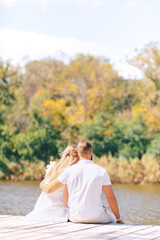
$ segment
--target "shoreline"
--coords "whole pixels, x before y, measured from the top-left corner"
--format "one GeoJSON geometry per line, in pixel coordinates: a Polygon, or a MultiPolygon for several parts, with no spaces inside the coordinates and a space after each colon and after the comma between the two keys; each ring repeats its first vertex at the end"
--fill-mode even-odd
{"type": "MultiPolygon", "coordinates": [[[[110,155],[105,155],[100,158],[94,157],[94,163],[106,169],[108,173],[113,184],[124,184],[145,185],[149,184],[154,185],[160,185],[160,157],[155,158],[149,155],[143,155],[142,159],[134,158],[135,159],[116,158],[110,155]]],[[[15,181],[40,181],[44,179],[46,166],[48,164],[43,161],[38,159],[33,162],[26,160],[22,160],[18,162],[11,162],[7,161],[3,162],[6,168],[0,168],[0,180],[15,181]]]]}
{"type": "MultiPolygon", "coordinates": [[[[160,186],[160,183],[152,183],[148,182],[148,183],[146,182],[142,183],[144,182],[140,183],[142,182],[138,183],[130,182],[129,183],[123,182],[113,182],[112,180],[112,184],[114,187],[114,185],[118,186],[116,185],[124,185],[128,186],[126,185],[141,186],[160,186]]],[[[4,182],[7,183],[5,182],[12,183],[33,183],[40,184],[41,180],[30,180],[18,179],[14,178],[16,179],[0,179],[0,183],[4,182]]]]}

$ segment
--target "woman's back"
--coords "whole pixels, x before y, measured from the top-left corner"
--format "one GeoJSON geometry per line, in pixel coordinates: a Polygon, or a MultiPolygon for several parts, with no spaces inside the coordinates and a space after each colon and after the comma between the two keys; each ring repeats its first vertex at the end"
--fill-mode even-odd
{"type": "MultiPolygon", "coordinates": [[[[44,221],[49,221],[64,222],[68,221],[68,209],[65,205],[63,199],[64,188],[61,188],[61,189],[53,193],[46,193],[42,191],[38,199],[32,212],[27,215],[26,218],[31,220],[44,221]]],[[[45,179],[42,181],[44,185],[48,185],[58,177],[64,170],[67,167],[77,163],[79,161],[79,157],[76,145],[71,144],[73,145],[66,146],[68,147],[65,149],[59,162],[50,162],[50,163],[46,168],[46,172],[45,179]]]]}
{"type": "MultiPolygon", "coordinates": [[[[68,219],[68,209],[65,205],[63,201],[63,196],[64,188],[62,188],[53,193],[48,194],[42,191],[34,207],[33,211],[26,216],[26,219],[30,220],[41,221],[49,221],[62,222],[66,222],[68,219]]],[[[50,163],[46,168],[46,175],[47,175],[51,168],[54,166],[55,162],[50,162],[50,163]]],[[[48,180],[49,181],[50,180],[46,178],[46,184],[48,180]]]]}

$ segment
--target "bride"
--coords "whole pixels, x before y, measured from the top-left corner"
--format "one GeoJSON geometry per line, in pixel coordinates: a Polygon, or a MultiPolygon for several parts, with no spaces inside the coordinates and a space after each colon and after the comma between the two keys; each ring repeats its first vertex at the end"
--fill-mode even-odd
{"type": "MultiPolygon", "coordinates": [[[[60,189],[53,193],[46,193],[42,191],[37,201],[33,210],[28,214],[24,217],[28,220],[47,221],[65,222],[68,221],[68,209],[64,203],[63,199],[64,187],[60,189]]],[[[46,168],[46,173],[44,181],[45,185],[51,182],[57,178],[63,171],[66,168],[78,162],[79,160],[79,156],[77,150],[76,145],[69,145],[64,151],[61,158],[59,162],[54,162],[56,161],[50,162],[50,163],[46,168]]]]}

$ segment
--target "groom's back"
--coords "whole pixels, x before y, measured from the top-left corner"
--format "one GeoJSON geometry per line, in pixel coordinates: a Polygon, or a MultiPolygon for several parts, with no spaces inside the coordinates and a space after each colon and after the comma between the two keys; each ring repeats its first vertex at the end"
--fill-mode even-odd
{"type": "Polygon", "coordinates": [[[58,180],[65,184],[66,183],[68,187],[69,197],[68,203],[69,207],[69,217],[71,221],[91,221],[97,219],[104,211],[103,205],[101,197],[102,191],[102,185],[111,185],[110,180],[108,175],[105,169],[95,164],[90,160],[80,160],[78,163],[68,168],[60,175],[58,180]]]}

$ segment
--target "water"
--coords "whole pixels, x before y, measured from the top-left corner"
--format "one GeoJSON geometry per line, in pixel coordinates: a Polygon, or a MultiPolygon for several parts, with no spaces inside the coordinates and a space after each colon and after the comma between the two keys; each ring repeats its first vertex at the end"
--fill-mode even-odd
{"type": "MultiPolygon", "coordinates": [[[[148,224],[155,224],[160,225],[160,186],[146,185],[147,186],[129,185],[114,185],[113,188],[118,201],[119,206],[121,215],[125,223],[148,224]]],[[[33,208],[37,198],[39,196],[40,192],[39,186],[39,182],[35,182],[29,181],[18,182],[0,181],[0,214],[20,215],[24,215],[30,212],[33,208]]],[[[109,208],[107,202],[103,195],[105,205],[109,208]]]]}

